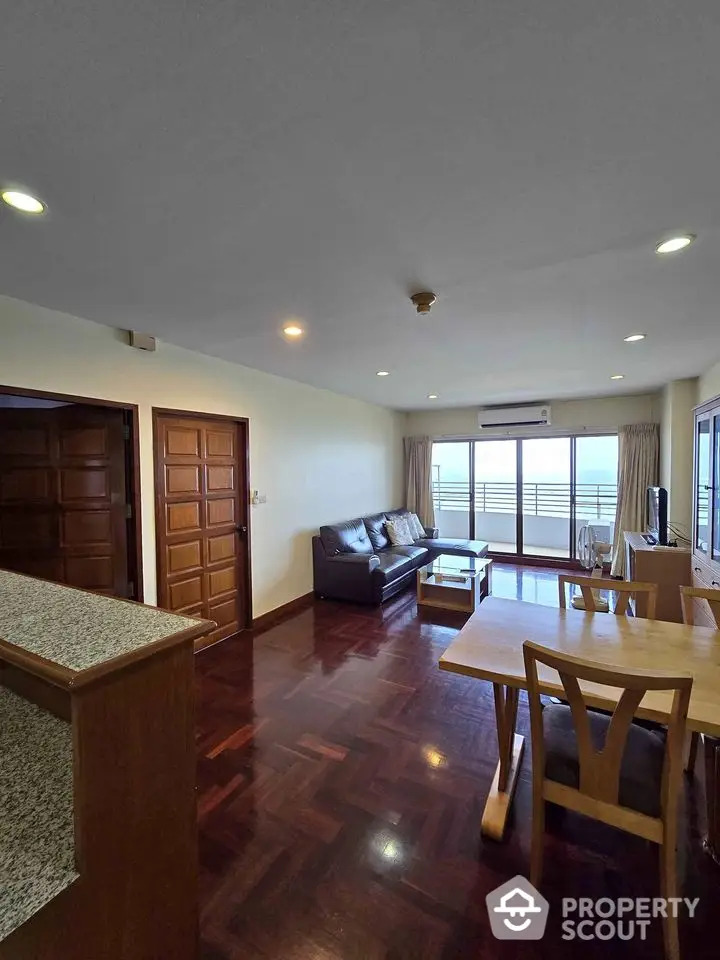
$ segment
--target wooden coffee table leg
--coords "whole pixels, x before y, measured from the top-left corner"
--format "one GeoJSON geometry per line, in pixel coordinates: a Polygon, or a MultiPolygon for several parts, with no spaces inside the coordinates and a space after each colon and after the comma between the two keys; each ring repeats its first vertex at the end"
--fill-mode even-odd
{"type": "Polygon", "coordinates": [[[713,858],[717,864],[720,864],[720,739],[704,736],[702,738],[705,766],[705,778],[707,825],[707,836],[704,842],[704,847],[713,858]]]}
{"type": "Polygon", "coordinates": [[[498,684],[493,684],[499,754],[499,759],[482,818],[481,831],[484,835],[498,841],[503,839],[524,748],[524,737],[515,733],[519,689],[498,684]]]}

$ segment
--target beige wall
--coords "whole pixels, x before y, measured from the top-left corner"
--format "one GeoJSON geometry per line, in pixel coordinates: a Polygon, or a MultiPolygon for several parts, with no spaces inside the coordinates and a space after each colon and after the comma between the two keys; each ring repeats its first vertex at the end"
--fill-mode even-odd
{"type": "Polygon", "coordinates": [[[661,408],[661,397],[656,394],[577,400],[552,401],[552,427],[491,430],[478,428],[478,407],[446,409],[412,412],[407,415],[406,426],[406,435],[412,436],[451,437],[533,435],[544,436],[565,432],[594,432],[612,431],[624,424],[639,422],[655,422],[660,420],[661,408]]]}
{"type": "Polygon", "coordinates": [[[718,362],[699,378],[698,395],[697,403],[701,403],[720,395],[720,362],[718,362]]]}
{"type": "Polygon", "coordinates": [[[667,488],[669,493],[669,519],[680,526],[689,536],[692,513],[693,428],[693,408],[698,402],[698,379],[692,378],[674,381],[666,385],[662,393],[661,416],[661,484],[667,488]]]}
{"type": "Polygon", "coordinates": [[[133,403],[139,406],[145,602],[156,602],[156,577],[151,408],[155,406],[247,417],[250,421],[250,486],[267,495],[267,503],[252,507],[253,614],[257,616],[312,590],[310,538],[319,525],[399,505],[402,500],[402,442],[404,415],[325,391],[160,343],[155,354],[130,349],[115,330],[0,296],[0,384],[133,403]]]}

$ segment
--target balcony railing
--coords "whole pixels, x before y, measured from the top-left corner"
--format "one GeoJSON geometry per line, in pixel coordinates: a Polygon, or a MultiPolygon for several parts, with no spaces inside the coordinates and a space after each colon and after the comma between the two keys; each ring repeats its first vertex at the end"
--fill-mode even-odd
{"type": "MultiPolygon", "coordinates": [[[[524,515],[570,518],[571,513],[571,484],[546,482],[530,483],[523,483],[522,496],[522,508],[524,515]]],[[[581,519],[601,519],[614,522],[617,502],[617,485],[608,483],[577,483],[575,488],[576,518],[581,519]]],[[[518,512],[517,485],[513,482],[480,482],[475,483],[475,513],[504,513],[513,514],[518,512]]],[[[432,486],[435,510],[469,511],[471,501],[469,484],[459,481],[434,480],[432,486]]]]}

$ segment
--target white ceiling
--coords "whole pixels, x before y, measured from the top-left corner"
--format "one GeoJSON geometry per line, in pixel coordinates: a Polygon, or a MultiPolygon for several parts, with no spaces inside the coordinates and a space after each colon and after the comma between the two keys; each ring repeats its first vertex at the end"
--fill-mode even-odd
{"type": "Polygon", "coordinates": [[[446,405],[634,392],[701,372],[720,356],[720,4],[715,0],[512,0],[355,0],[351,3],[292,0],[181,2],[177,0],[36,0],[4,9],[0,45],[0,182],[23,184],[49,202],[50,214],[39,221],[0,211],[0,292],[111,325],[153,333],[165,341],[404,410],[432,406],[431,391],[446,405]],[[685,252],[661,260],[652,247],[667,231],[694,230],[699,240],[685,252]],[[440,298],[429,317],[418,317],[406,296],[416,288],[432,288],[440,298]],[[304,342],[289,346],[277,332],[287,316],[303,317],[309,332],[304,342]],[[621,337],[637,330],[649,334],[645,343],[626,345],[621,337]]]}

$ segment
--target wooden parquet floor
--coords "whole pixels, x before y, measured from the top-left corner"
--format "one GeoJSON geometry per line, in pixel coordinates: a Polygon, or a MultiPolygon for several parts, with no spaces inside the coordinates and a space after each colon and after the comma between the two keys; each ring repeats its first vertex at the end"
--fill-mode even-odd
{"type": "MultiPolygon", "coordinates": [[[[561,897],[659,896],[656,852],[651,845],[568,813],[549,817],[544,891],[552,909],[543,941],[505,944],[493,938],[485,909],[485,894],[515,875],[528,873],[530,825],[530,756],[526,750],[509,838],[501,845],[480,838],[479,822],[497,756],[491,686],[438,671],[437,660],[457,629],[419,620],[411,592],[389,602],[381,611],[325,601],[256,637],[226,641],[197,655],[201,928],[202,960],[389,960],[450,958],[662,958],[660,920],[652,922],[646,940],[579,943],[561,940],[561,897]]],[[[702,784],[687,787],[684,845],[681,851],[684,896],[701,898],[695,918],[680,925],[685,958],[720,957],[714,922],[720,900],[720,871],[701,850],[702,784]]],[[[496,565],[494,594],[556,604],[555,571],[496,565]]],[[[520,706],[519,729],[527,734],[527,706],[520,706]]]]}

